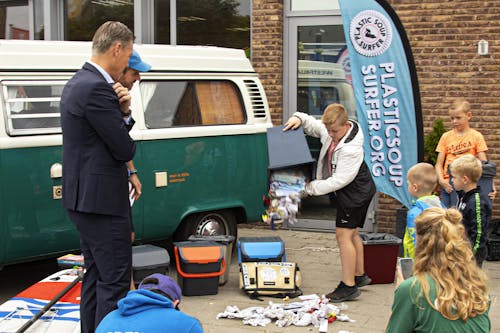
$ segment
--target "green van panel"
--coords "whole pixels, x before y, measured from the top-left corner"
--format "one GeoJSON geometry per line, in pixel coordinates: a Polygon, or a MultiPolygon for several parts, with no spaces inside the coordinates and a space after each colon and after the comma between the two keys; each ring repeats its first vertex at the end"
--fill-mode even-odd
{"type": "Polygon", "coordinates": [[[133,207],[134,224],[137,237],[147,239],[158,238],[159,235],[172,235],[185,216],[192,213],[230,208],[242,207],[246,212],[248,221],[258,221],[263,210],[261,198],[267,191],[267,146],[265,133],[260,134],[216,136],[162,140],[140,141],[134,162],[139,171],[144,193],[133,207]],[[155,187],[155,172],[167,172],[168,185],[164,187],[155,187]]]}
{"type": "Polygon", "coordinates": [[[2,227],[2,249],[4,253],[2,262],[22,261],[26,259],[77,248],[79,247],[79,239],[75,228],[68,218],[60,200],[53,199],[53,186],[61,186],[61,178],[53,179],[49,176],[52,163],[61,163],[61,146],[57,147],[46,147],[11,149],[0,150],[0,176],[2,187],[1,196],[2,208],[0,212],[0,219],[2,227]]]}
{"type": "MultiPolygon", "coordinates": [[[[258,221],[263,210],[261,197],[267,192],[267,170],[268,162],[266,133],[254,134],[210,136],[206,137],[137,141],[137,150],[134,160],[142,185],[142,195],[132,208],[136,239],[144,241],[171,237],[183,219],[193,213],[241,207],[246,213],[246,221],[258,221]],[[155,187],[155,172],[167,172],[168,185],[164,187],[155,187]]],[[[61,146],[0,150],[0,179],[2,186],[0,193],[0,231],[2,235],[0,246],[0,265],[22,261],[78,249],[79,245],[78,233],[62,207],[61,200],[53,199],[53,187],[61,185],[61,178],[52,179],[49,172],[53,163],[61,163],[61,146]]]]}

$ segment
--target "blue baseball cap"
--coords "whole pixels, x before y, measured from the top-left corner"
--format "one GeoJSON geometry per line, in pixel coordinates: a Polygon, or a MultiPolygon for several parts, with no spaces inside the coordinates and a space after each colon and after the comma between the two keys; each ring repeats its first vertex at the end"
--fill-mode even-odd
{"type": "Polygon", "coordinates": [[[181,290],[177,283],[170,277],[159,273],[155,273],[143,279],[138,288],[139,289],[156,290],[160,290],[169,297],[172,301],[181,300],[181,290]]]}
{"type": "Polygon", "coordinates": [[[138,71],[141,72],[146,72],[150,70],[152,66],[142,61],[137,51],[133,50],[133,53],[129,60],[128,65],[128,67],[138,71]]]}

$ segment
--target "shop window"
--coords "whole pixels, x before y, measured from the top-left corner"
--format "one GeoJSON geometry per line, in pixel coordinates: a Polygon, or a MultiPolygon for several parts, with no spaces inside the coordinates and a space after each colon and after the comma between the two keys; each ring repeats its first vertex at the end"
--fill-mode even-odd
{"type": "Polygon", "coordinates": [[[33,14],[34,20],[34,39],[37,40],[44,40],[45,36],[44,17],[44,11],[43,4],[44,6],[44,1],[36,0],[33,2],[34,6],[34,10],[33,14]]]}
{"type": "Polygon", "coordinates": [[[332,103],[340,103],[344,105],[350,118],[356,118],[355,107],[355,101],[351,81],[350,67],[343,29],[343,25],[299,25],[297,29],[297,110],[319,117],[323,114],[325,107],[332,103]]]}
{"type": "Polygon", "coordinates": [[[24,1],[4,1],[0,2],[0,39],[21,39],[26,40],[30,38],[29,32],[29,11],[28,0],[24,1]]]}
{"type": "Polygon", "coordinates": [[[236,48],[250,50],[250,24],[251,0],[236,0],[232,1],[216,0],[210,1],[188,0],[177,1],[177,31],[178,39],[177,44],[182,45],[207,45],[236,48]]]}
{"type": "Polygon", "coordinates": [[[170,0],[154,0],[154,17],[155,15],[154,24],[154,30],[155,44],[171,44],[170,37],[170,0]]]}
{"type": "Polygon", "coordinates": [[[246,121],[244,109],[241,98],[235,85],[229,81],[163,81],[159,82],[141,81],[140,86],[143,103],[145,110],[145,119],[147,128],[162,128],[184,126],[209,125],[220,125],[241,124],[246,121]]]}
{"type": "Polygon", "coordinates": [[[307,0],[291,0],[291,11],[307,11],[330,10],[339,10],[339,4],[337,0],[317,0],[313,1],[307,0]]]}
{"type": "Polygon", "coordinates": [[[2,83],[2,97],[5,106],[8,132],[11,135],[53,134],[61,132],[59,103],[65,81],[6,81],[2,83]]]}
{"type": "Polygon", "coordinates": [[[65,40],[76,41],[91,41],[96,30],[106,21],[119,21],[123,23],[133,31],[134,27],[134,9],[133,0],[122,0],[118,1],[102,0],[85,1],[77,0],[65,0],[66,24],[66,33],[65,40]]]}

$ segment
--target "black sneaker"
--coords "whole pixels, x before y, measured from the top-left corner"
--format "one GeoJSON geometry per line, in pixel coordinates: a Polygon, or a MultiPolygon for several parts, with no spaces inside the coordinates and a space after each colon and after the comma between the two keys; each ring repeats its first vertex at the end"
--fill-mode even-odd
{"type": "Polygon", "coordinates": [[[358,289],[356,285],[351,287],[350,287],[346,285],[341,281],[337,287],[334,291],[326,295],[326,297],[330,299],[330,302],[335,303],[336,303],[353,300],[360,296],[361,293],[358,289]]]}
{"type": "Polygon", "coordinates": [[[372,281],[372,280],[365,272],[363,275],[359,276],[355,276],[355,281],[356,287],[360,288],[370,284],[372,281]]]}

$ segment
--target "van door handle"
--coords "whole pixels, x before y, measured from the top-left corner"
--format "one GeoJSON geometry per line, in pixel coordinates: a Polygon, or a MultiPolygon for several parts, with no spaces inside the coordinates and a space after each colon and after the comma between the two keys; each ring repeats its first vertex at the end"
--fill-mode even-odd
{"type": "Polygon", "coordinates": [[[50,169],[50,176],[52,179],[61,178],[62,176],[62,164],[60,163],[53,163],[50,169]]]}

